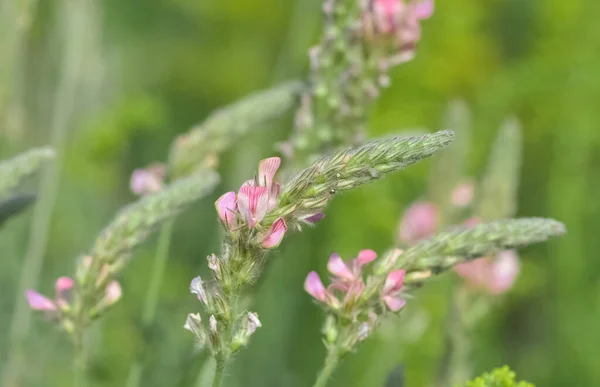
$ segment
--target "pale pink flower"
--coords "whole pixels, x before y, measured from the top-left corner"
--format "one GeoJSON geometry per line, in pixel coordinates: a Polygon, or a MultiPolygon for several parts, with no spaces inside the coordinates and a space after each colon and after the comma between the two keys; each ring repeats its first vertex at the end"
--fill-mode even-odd
{"type": "Polygon", "coordinates": [[[459,207],[465,207],[469,205],[472,201],[474,197],[474,186],[473,182],[464,182],[457,185],[452,192],[451,197],[451,202],[454,206],[459,207]]]}
{"type": "Polygon", "coordinates": [[[224,194],[215,202],[215,206],[217,210],[219,216],[224,225],[226,225],[230,230],[235,228],[236,224],[237,200],[236,194],[232,191],[224,194]]]}
{"type": "Polygon", "coordinates": [[[164,165],[157,163],[158,164],[153,164],[144,169],[136,169],[132,174],[130,180],[130,188],[133,193],[137,195],[146,195],[158,191],[162,188],[166,174],[166,169],[164,165]]]}
{"type": "Polygon", "coordinates": [[[382,290],[382,298],[383,300],[390,310],[394,311],[394,312],[399,310],[406,304],[406,300],[401,297],[401,291],[405,275],[405,270],[398,270],[394,271],[387,275],[386,281],[382,290]]]}
{"type": "Polygon", "coordinates": [[[404,213],[400,226],[399,237],[402,242],[408,243],[412,243],[430,236],[433,235],[437,228],[439,223],[439,215],[437,207],[432,202],[420,201],[412,204],[404,213]]]}
{"type": "Polygon", "coordinates": [[[34,290],[26,290],[26,297],[30,307],[34,310],[38,310],[48,312],[51,314],[59,309],[64,309],[68,308],[68,303],[70,292],[74,285],[74,281],[69,277],[59,277],[55,283],[55,298],[52,300],[34,290]]]}
{"type": "Polygon", "coordinates": [[[257,328],[262,326],[257,314],[252,312],[248,312],[247,316],[246,325],[246,331],[247,337],[251,336],[256,330],[257,328]]]}
{"type": "Polygon", "coordinates": [[[122,296],[122,290],[120,285],[118,281],[111,281],[107,286],[105,290],[105,294],[102,302],[105,306],[109,306],[114,304],[119,301],[122,296]]]}
{"type": "Polygon", "coordinates": [[[29,306],[34,310],[38,310],[48,312],[52,312],[56,311],[57,307],[55,303],[51,300],[39,293],[33,290],[27,290],[26,295],[29,306]]]}
{"type": "Polygon", "coordinates": [[[468,262],[459,264],[454,267],[455,272],[465,279],[470,286],[481,289],[493,295],[504,293],[512,287],[520,270],[518,257],[514,251],[510,250],[499,253],[495,258],[487,257],[481,258],[468,262]]]}
{"type": "Polygon", "coordinates": [[[416,45],[420,39],[421,35],[420,21],[431,17],[434,9],[433,0],[412,1],[394,0],[372,0],[372,9],[374,22],[376,30],[383,35],[393,35],[400,49],[399,55],[404,58],[400,62],[406,61],[412,58],[416,45]]]}

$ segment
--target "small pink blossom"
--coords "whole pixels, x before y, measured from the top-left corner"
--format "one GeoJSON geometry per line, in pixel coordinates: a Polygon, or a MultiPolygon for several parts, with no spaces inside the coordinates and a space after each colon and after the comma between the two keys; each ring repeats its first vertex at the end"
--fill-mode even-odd
{"type": "Polygon", "coordinates": [[[57,308],[56,304],[51,300],[39,293],[33,290],[27,290],[26,295],[29,305],[33,310],[37,310],[49,312],[54,312],[57,308]]]}
{"type": "Polygon", "coordinates": [[[352,281],[356,278],[354,274],[342,259],[337,253],[332,253],[329,260],[327,265],[328,271],[336,277],[343,280],[352,281]]]}
{"type": "Polygon", "coordinates": [[[510,250],[499,253],[495,258],[487,257],[477,259],[470,262],[462,263],[455,266],[454,269],[461,277],[465,278],[470,286],[481,289],[493,295],[504,293],[512,287],[520,270],[518,258],[514,251],[510,250]]]}
{"type": "Polygon", "coordinates": [[[326,290],[318,274],[314,270],[307,275],[304,285],[304,288],[306,292],[310,294],[314,298],[322,302],[326,302],[326,290]]]}
{"type": "Polygon", "coordinates": [[[236,222],[237,202],[236,195],[234,191],[223,194],[215,203],[215,206],[217,210],[219,216],[221,220],[230,230],[236,227],[237,220],[236,222]]]}
{"type": "Polygon", "coordinates": [[[452,192],[451,197],[451,202],[454,206],[459,207],[465,207],[469,205],[472,201],[474,197],[474,186],[473,182],[464,182],[459,184],[458,184],[452,192]]]}
{"type": "Polygon", "coordinates": [[[399,310],[405,305],[406,301],[401,296],[401,291],[405,275],[405,270],[397,270],[390,273],[387,277],[382,292],[382,298],[383,300],[390,310],[394,311],[394,312],[399,310]]]}
{"type": "Polygon", "coordinates": [[[267,235],[263,241],[261,245],[265,248],[273,248],[278,246],[282,240],[287,230],[287,226],[285,220],[282,218],[278,218],[272,225],[267,235]]]}
{"type": "MultiPolygon", "coordinates": [[[[393,36],[399,48],[399,55],[403,58],[400,62],[412,59],[416,45],[420,39],[421,35],[420,21],[429,18],[433,13],[434,7],[433,0],[412,1],[396,0],[372,0],[372,14],[374,24],[377,31],[383,35],[393,36]]],[[[398,59],[391,62],[398,62],[398,59]]]]}
{"type": "Polygon", "coordinates": [[[132,174],[130,180],[130,188],[133,193],[137,195],[146,195],[158,191],[162,188],[166,174],[166,169],[164,165],[156,163],[144,169],[136,169],[132,174]]]}
{"type": "Polygon", "coordinates": [[[439,215],[437,207],[431,202],[420,201],[412,204],[404,213],[400,226],[399,237],[402,242],[408,243],[412,243],[430,236],[436,231],[439,223],[439,215]]]}
{"type": "Polygon", "coordinates": [[[68,302],[70,291],[74,285],[74,281],[69,277],[59,277],[55,284],[55,291],[56,303],[59,307],[64,308],[68,307],[68,302]]]}

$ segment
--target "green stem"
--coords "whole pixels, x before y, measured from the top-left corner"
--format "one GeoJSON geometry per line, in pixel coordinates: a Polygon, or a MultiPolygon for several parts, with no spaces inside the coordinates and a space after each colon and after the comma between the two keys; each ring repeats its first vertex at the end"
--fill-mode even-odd
{"type": "Polygon", "coordinates": [[[226,363],[226,359],[223,357],[217,357],[216,360],[215,372],[213,380],[212,387],[220,387],[224,374],[226,363]]]}
{"type": "Polygon", "coordinates": [[[86,371],[86,367],[87,357],[84,336],[83,330],[79,329],[74,334],[74,347],[73,380],[73,387],[83,387],[87,386],[86,371]]]}
{"type": "Polygon", "coordinates": [[[341,357],[337,349],[331,349],[328,353],[323,367],[319,373],[316,381],[313,387],[325,387],[339,363],[341,357]]]}
{"type": "MultiPolygon", "coordinates": [[[[157,248],[151,278],[143,312],[142,319],[143,332],[147,332],[149,328],[153,325],[156,314],[160,289],[162,285],[169,255],[169,249],[172,237],[175,220],[170,218],[162,227],[159,235],[157,248]]],[[[126,386],[129,387],[137,387],[140,383],[143,370],[143,359],[137,358],[130,368],[126,386]]]]}

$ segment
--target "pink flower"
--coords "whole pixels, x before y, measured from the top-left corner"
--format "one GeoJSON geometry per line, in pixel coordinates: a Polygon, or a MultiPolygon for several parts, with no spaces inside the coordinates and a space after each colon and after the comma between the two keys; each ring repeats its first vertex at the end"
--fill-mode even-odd
{"type": "Polygon", "coordinates": [[[33,290],[27,290],[26,295],[29,305],[33,310],[37,310],[49,312],[54,312],[57,308],[56,304],[51,300],[37,292],[33,290]]]}
{"type": "Polygon", "coordinates": [[[382,292],[382,298],[383,300],[390,310],[394,311],[394,312],[399,310],[405,305],[406,301],[405,299],[401,298],[401,288],[402,288],[405,275],[405,270],[397,270],[391,272],[387,277],[382,292]]]}
{"type": "Polygon", "coordinates": [[[122,294],[122,290],[120,285],[118,281],[111,281],[107,286],[105,290],[105,294],[101,302],[106,307],[115,304],[121,298],[122,294]]]}
{"type": "Polygon", "coordinates": [[[376,258],[377,254],[372,250],[361,250],[357,258],[349,262],[349,266],[344,262],[340,256],[336,253],[331,254],[328,264],[328,271],[343,282],[349,283],[361,278],[362,275],[361,270],[363,266],[371,262],[376,258]]]}
{"type": "Polygon", "coordinates": [[[465,278],[470,286],[481,289],[493,295],[504,293],[512,287],[520,270],[518,258],[514,251],[510,250],[499,253],[495,258],[486,257],[477,259],[470,262],[462,263],[455,266],[454,269],[461,277],[465,278]]]}
{"type": "Polygon", "coordinates": [[[280,165],[280,158],[276,157],[272,157],[261,161],[259,165],[259,172],[256,180],[249,180],[244,183],[236,196],[234,192],[229,192],[221,196],[215,204],[220,218],[227,227],[231,230],[237,225],[238,218],[244,221],[247,226],[252,228],[263,219],[265,215],[277,205],[277,199],[281,190],[281,185],[274,181],[274,177],[280,165]]]}
{"type": "Polygon", "coordinates": [[[157,163],[158,164],[153,164],[144,169],[136,169],[132,174],[130,180],[130,188],[133,193],[137,195],[146,195],[158,191],[162,188],[165,176],[166,176],[166,169],[164,165],[157,163]]]}
{"type": "Polygon", "coordinates": [[[34,310],[38,310],[53,313],[60,309],[67,309],[70,292],[74,285],[74,281],[69,277],[59,277],[55,284],[55,299],[52,300],[33,290],[26,290],[26,297],[30,307],[34,310]]]}
{"type": "Polygon", "coordinates": [[[272,225],[267,235],[263,241],[261,245],[265,248],[273,248],[278,246],[283,238],[287,230],[287,226],[285,220],[282,218],[278,218],[272,225]]]}
{"type": "Polygon", "coordinates": [[[380,34],[385,35],[393,35],[400,49],[400,55],[404,58],[403,61],[411,59],[417,43],[420,39],[421,32],[420,21],[429,18],[433,13],[434,7],[433,0],[412,1],[406,2],[402,0],[372,0],[373,15],[375,27],[380,34]]]}
{"type": "Polygon", "coordinates": [[[465,207],[469,205],[472,201],[474,197],[474,184],[471,182],[464,182],[459,184],[458,184],[452,192],[451,197],[451,202],[454,206],[459,207],[465,207]]]}
{"type": "Polygon", "coordinates": [[[436,231],[439,221],[439,216],[437,208],[433,203],[423,201],[413,203],[405,212],[402,219],[399,232],[399,237],[402,242],[408,243],[412,243],[430,236],[436,231]]]}

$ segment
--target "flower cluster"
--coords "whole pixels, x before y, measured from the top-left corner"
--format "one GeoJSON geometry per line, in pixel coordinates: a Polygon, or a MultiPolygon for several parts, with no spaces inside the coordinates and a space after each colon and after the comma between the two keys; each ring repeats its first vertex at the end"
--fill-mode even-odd
{"type": "Polygon", "coordinates": [[[417,44],[421,37],[421,32],[420,21],[426,19],[430,18],[433,13],[434,7],[433,0],[425,0],[419,1],[411,0],[407,1],[403,0],[370,0],[370,10],[365,13],[364,20],[364,24],[368,33],[376,39],[390,40],[397,49],[397,54],[392,61],[396,64],[412,59],[417,44]]]}
{"type": "MultiPolygon", "coordinates": [[[[73,322],[76,312],[72,306],[73,291],[76,285],[75,281],[69,277],[59,277],[55,284],[55,295],[53,300],[35,291],[30,289],[26,291],[26,296],[29,306],[34,310],[43,311],[50,320],[59,322],[64,329],[71,333],[74,327],[73,322]]],[[[98,314],[117,302],[121,298],[122,292],[120,284],[113,280],[103,286],[103,295],[100,297],[92,311],[94,314],[98,314]]],[[[103,281],[98,280],[98,285],[103,281]]],[[[84,257],[85,262],[88,257],[84,257]]]]}
{"type": "MultiPolygon", "coordinates": [[[[355,259],[346,262],[335,252],[330,257],[327,267],[332,277],[330,283],[326,288],[316,271],[310,272],[306,278],[303,289],[326,308],[329,316],[324,330],[329,344],[341,346],[344,351],[350,351],[355,344],[368,336],[375,326],[380,315],[389,311],[396,312],[402,309],[406,302],[403,289],[405,270],[394,270],[381,276],[371,274],[365,277],[366,267],[376,259],[377,255],[373,250],[362,250],[355,259]]],[[[401,253],[400,249],[394,251],[383,259],[396,260],[401,253]]]]}
{"type": "Polygon", "coordinates": [[[237,192],[227,192],[218,199],[215,205],[220,218],[226,228],[233,233],[243,227],[259,231],[258,242],[263,248],[273,248],[279,245],[287,230],[287,224],[282,217],[275,220],[266,233],[262,232],[260,223],[268,212],[277,206],[278,197],[281,191],[281,185],[273,179],[280,165],[281,160],[277,156],[260,161],[259,172],[255,179],[246,181],[237,192]]]}

